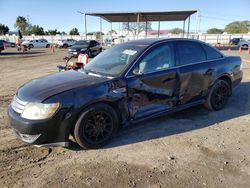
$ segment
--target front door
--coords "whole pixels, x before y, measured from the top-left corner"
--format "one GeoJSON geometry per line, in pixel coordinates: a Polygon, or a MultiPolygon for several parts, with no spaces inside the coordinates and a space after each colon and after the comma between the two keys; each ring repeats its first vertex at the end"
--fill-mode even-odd
{"type": "Polygon", "coordinates": [[[157,46],[152,49],[143,57],[141,59],[131,71],[130,76],[127,77],[128,95],[128,106],[130,114],[131,119],[137,119],[143,117],[166,110],[176,105],[178,101],[178,90],[179,85],[178,70],[175,66],[175,58],[174,51],[172,43],[168,42],[157,46]]]}

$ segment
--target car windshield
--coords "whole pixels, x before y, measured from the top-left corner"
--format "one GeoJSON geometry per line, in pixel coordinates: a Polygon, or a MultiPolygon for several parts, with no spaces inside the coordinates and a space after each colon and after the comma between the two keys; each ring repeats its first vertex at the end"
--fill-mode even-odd
{"type": "Polygon", "coordinates": [[[108,49],[101,53],[97,56],[88,64],[84,67],[84,71],[88,73],[89,72],[90,72],[103,75],[108,76],[114,77],[120,75],[129,65],[142,51],[142,50],[147,46],[143,45],[119,44],[109,49],[108,49]]]}
{"type": "Polygon", "coordinates": [[[78,41],[73,45],[81,45],[88,46],[89,45],[89,41],[78,41]]]}

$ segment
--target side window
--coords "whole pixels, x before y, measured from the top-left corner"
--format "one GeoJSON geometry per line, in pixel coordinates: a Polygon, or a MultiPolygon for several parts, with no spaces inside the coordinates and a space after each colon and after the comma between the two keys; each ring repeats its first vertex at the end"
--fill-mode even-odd
{"type": "Polygon", "coordinates": [[[207,45],[203,44],[202,43],[202,47],[203,47],[205,51],[207,56],[207,60],[211,60],[221,58],[223,57],[221,54],[211,47],[207,45]]]}
{"type": "Polygon", "coordinates": [[[167,69],[171,67],[175,66],[174,54],[173,45],[170,43],[159,46],[154,49],[148,54],[142,60],[139,64],[139,71],[142,73],[148,73],[162,70],[167,69]]]}
{"type": "Polygon", "coordinates": [[[200,44],[196,42],[184,41],[178,41],[180,42],[176,42],[176,45],[178,53],[179,60],[180,65],[184,65],[201,62],[206,60],[206,56],[204,51],[200,44]]]}

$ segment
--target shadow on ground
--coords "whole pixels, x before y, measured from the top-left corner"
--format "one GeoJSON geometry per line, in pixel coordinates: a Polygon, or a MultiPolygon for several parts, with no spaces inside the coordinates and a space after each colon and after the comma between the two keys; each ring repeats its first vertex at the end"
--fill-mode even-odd
{"type": "MultiPolygon", "coordinates": [[[[249,82],[243,83],[236,88],[235,89],[225,108],[219,111],[215,111],[213,112],[206,109],[201,105],[201,106],[194,107],[186,110],[160,117],[161,118],[156,118],[131,125],[119,131],[116,135],[111,141],[105,148],[109,148],[131,144],[137,143],[149,140],[168,136],[187,132],[203,128],[219,123],[242,116],[250,114],[250,84],[249,82]]],[[[72,141],[69,148],[71,150],[82,150],[76,143],[72,141]]]]}
{"type": "Polygon", "coordinates": [[[0,57],[4,56],[2,57],[9,56],[23,56],[28,55],[43,54],[47,52],[43,51],[29,51],[21,52],[23,51],[11,52],[5,52],[3,51],[0,55],[0,57]]]}

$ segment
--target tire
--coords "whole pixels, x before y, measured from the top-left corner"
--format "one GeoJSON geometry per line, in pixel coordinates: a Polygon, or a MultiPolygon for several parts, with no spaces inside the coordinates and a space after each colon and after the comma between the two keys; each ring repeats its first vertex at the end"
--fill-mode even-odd
{"type": "Polygon", "coordinates": [[[49,48],[50,46],[50,44],[48,44],[47,43],[46,48],[49,48]]]}
{"type": "Polygon", "coordinates": [[[34,48],[34,45],[33,44],[29,44],[28,47],[29,48],[34,48]]]}
{"type": "Polygon", "coordinates": [[[245,44],[241,46],[244,48],[248,48],[248,46],[249,45],[245,44]]]}
{"type": "Polygon", "coordinates": [[[101,147],[105,145],[110,141],[113,136],[117,131],[119,126],[119,119],[117,114],[114,109],[110,106],[109,105],[100,103],[101,104],[96,104],[89,107],[85,110],[82,112],[75,125],[74,130],[74,137],[77,143],[84,149],[96,149],[101,147]]]}
{"type": "Polygon", "coordinates": [[[64,48],[68,48],[68,45],[67,44],[63,44],[62,48],[63,47],[64,48]]]}
{"type": "Polygon", "coordinates": [[[226,104],[230,95],[231,91],[231,89],[229,83],[223,80],[217,80],[211,88],[209,92],[206,100],[205,107],[209,109],[210,110],[215,110],[213,111],[221,110],[226,104]]]}

